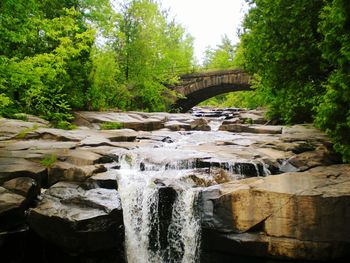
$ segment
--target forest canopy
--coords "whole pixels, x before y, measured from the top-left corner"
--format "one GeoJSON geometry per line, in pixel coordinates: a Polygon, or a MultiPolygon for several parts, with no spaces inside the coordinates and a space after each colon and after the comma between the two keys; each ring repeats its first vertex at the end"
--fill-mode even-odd
{"type": "MultiPolygon", "coordinates": [[[[109,109],[155,111],[166,111],[178,96],[166,86],[177,83],[179,73],[189,72],[194,68],[193,39],[179,23],[168,14],[156,0],[122,0],[112,7],[110,0],[1,0],[0,5],[0,116],[13,117],[20,112],[30,113],[46,118],[59,127],[64,127],[72,117],[72,110],[105,110],[109,109]]],[[[221,43],[215,48],[207,48],[202,69],[224,69],[240,67],[254,77],[253,92],[235,93],[212,99],[208,102],[215,105],[253,107],[263,106],[268,109],[268,117],[278,122],[288,124],[312,122],[329,134],[335,143],[335,149],[342,154],[344,160],[350,162],[350,2],[346,0],[245,0],[250,6],[242,25],[239,44],[233,44],[227,36],[223,36],[221,43]]]]}
{"type": "Polygon", "coordinates": [[[193,38],[185,32],[184,28],[168,15],[157,2],[149,0],[131,0],[119,1],[119,5],[113,8],[108,0],[2,0],[0,4],[0,115],[11,117],[18,112],[26,112],[41,116],[57,124],[65,122],[71,118],[71,110],[87,109],[92,110],[110,109],[156,111],[166,110],[176,95],[171,92],[164,84],[174,84],[177,80],[177,70],[180,69],[184,72],[192,68],[193,58],[193,38]]]}
{"type": "Polygon", "coordinates": [[[277,1],[271,0],[249,0],[250,9],[244,20],[240,46],[240,63],[246,71],[255,76],[256,81],[254,87],[257,95],[268,109],[270,118],[289,124],[315,121],[317,125],[328,133],[335,142],[335,149],[342,154],[345,161],[350,161],[350,2],[346,0],[302,0],[298,1],[290,0],[277,1]]]}

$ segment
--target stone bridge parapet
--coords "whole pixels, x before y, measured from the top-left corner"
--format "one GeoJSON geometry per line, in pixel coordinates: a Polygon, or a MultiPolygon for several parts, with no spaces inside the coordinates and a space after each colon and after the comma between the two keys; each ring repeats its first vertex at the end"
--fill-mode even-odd
{"type": "Polygon", "coordinates": [[[171,88],[176,91],[178,95],[180,95],[173,107],[174,111],[186,112],[201,102],[218,95],[230,92],[246,90],[251,90],[250,85],[251,77],[243,71],[238,69],[233,70],[226,70],[209,72],[188,74],[180,76],[180,84],[171,88]]]}

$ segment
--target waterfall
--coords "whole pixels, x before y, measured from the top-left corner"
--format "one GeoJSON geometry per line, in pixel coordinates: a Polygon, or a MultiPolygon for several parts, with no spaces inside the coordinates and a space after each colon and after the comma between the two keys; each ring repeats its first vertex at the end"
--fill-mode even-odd
{"type": "MultiPolygon", "coordinates": [[[[196,205],[198,197],[199,189],[183,184],[178,184],[172,187],[167,187],[163,185],[157,185],[155,178],[161,178],[166,177],[166,170],[174,168],[183,167],[188,168],[189,164],[180,163],[171,167],[164,165],[160,165],[156,171],[154,165],[145,164],[145,160],[141,160],[135,157],[125,156],[120,159],[120,170],[117,170],[118,176],[118,189],[122,202],[125,231],[125,242],[126,258],[128,263],[159,262],[169,263],[174,262],[190,263],[195,262],[199,262],[200,238],[200,221],[199,214],[196,210],[196,205]]],[[[181,175],[181,170],[174,169],[171,174],[180,173],[181,175]]]]}

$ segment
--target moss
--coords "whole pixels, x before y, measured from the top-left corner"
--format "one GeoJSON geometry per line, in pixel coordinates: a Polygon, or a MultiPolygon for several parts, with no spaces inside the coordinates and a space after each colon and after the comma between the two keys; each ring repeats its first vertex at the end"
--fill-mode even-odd
{"type": "Polygon", "coordinates": [[[123,123],[117,122],[104,122],[106,123],[101,123],[100,126],[101,129],[104,130],[120,129],[124,127],[123,123]]]}
{"type": "Polygon", "coordinates": [[[54,127],[59,129],[68,130],[72,130],[77,129],[77,126],[67,121],[61,121],[57,123],[54,123],[54,127]]]}
{"type": "Polygon", "coordinates": [[[47,168],[51,167],[56,161],[57,160],[57,156],[55,154],[51,154],[49,155],[45,155],[41,161],[40,162],[41,164],[47,168]]]}

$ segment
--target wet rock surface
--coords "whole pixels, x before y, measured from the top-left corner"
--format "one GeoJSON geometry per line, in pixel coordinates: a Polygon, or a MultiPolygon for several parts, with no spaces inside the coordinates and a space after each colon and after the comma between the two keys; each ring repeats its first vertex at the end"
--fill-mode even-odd
{"type": "Polygon", "coordinates": [[[217,110],[198,108],[193,110],[193,114],[98,112],[77,112],[75,123],[80,125],[77,130],[68,131],[51,128],[45,121],[33,117],[27,122],[0,118],[0,251],[9,245],[5,241],[14,234],[30,231],[43,240],[70,254],[93,253],[123,246],[123,216],[118,190],[118,172],[121,162],[128,163],[146,175],[158,171],[150,183],[162,188],[165,194],[159,206],[162,211],[162,222],[161,239],[166,241],[166,232],[174,196],[172,189],[178,189],[184,184],[201,189],[200,209],[202,214],[203,240],[203,254],[208,252],[217,253],[288,259],[322,260],[348,257],[349,245],[350,169],[348,165],[340,165],[340,158],[332,149],[332,143],[325,134],[308,124],[288,127],[269,125],[263,117],[263,111],[249,111],[238,109],[217,110]],[[101,123],[121,123],[121,129],[101,130],[101,123]]]}
{"type": "Polygon", "coordinates": [[[99,250],[116,247],[122,243],[122,227],[123,223],[120,199],[117,191],[113,190],[100,188],[90,189],[84,189],[84,186],[78,183],[70,182],[60,182],[49,188],[41,197],[40,203],[34,208],[30,210],[29,219],[29,226],[39,235],[45,239],[57,245],[62,246],[65,250],[76,253],[99,250]]]}

